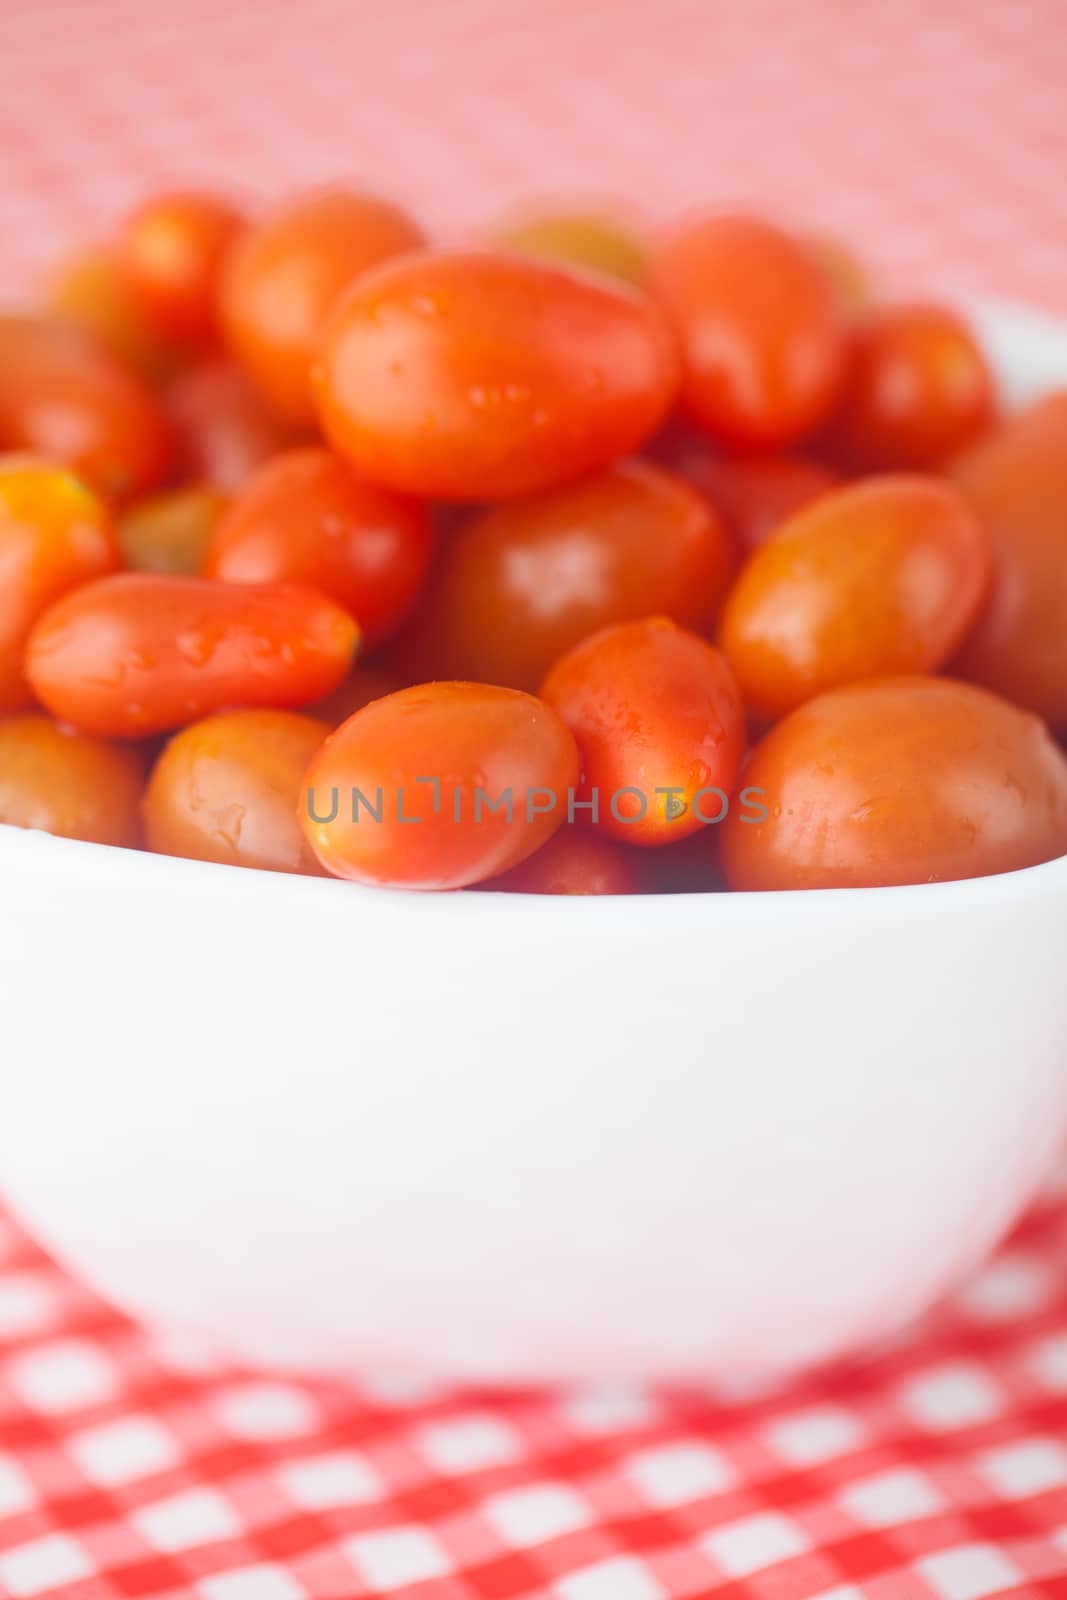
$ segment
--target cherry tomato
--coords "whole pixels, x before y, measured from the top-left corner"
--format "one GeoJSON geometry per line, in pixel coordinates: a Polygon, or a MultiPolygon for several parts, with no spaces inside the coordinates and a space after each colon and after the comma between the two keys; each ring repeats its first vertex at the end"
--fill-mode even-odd
{"type": "Polygon", "coordinates": [[[178,463],[181,476],[231,494],[243,488],[255,470],[272,456],[301,442],[299,435],[269,412],[249,377],[233,363],[221,361],[193,368],[176,379],[166,397],[176,434],[178,463]]]}
{"type": "Polygon", "coordinates": [[[796,454],[721,456],[706,441],[686,432],[672,432],[671,437],[661,440],[655,454],[708,499],[721,517],[736,548],[744,555],[756,550],[786,518],[841,483],[839,476],[823,464],[796,454]]]}
{"type": "Polygon", "coordinates": [[[90,732],[116,738],[144,738],[230,706],[293,706],[314,700],[334,688],[347,675],[359,632],[348,614],[326,597],[298,586],[225,584],[206,579],[129,573],[106,578],[79,589],[46,612],[30,636],[25,671],[36,696],[56,716],[90,732]]]}
{"type": "Polygon", "coordinates": [[[26,449],[63,462],[106,498],[120,500],[144,492],[160,480],[169,465],[172,441],[165,417],[150,389],[96,340],[73,326],[33,318],[1,317],[0,322],[0,448],[26,449]]]}
{"type": "Polygon", "coordinates": [[[332,443],[371,477],[405,492],[448,500],[499,499],[547,488],[589,472],[637,446],[662,421],[673,395],[677,373],[669,334],[652,303],[636,292],[515,254],[424,252],[380,267],[352,284],[329,320],[315,377],[323,426],[332,443]]]}
{"type": "Polygon", "coordinates": [[[819,234],[807,236],[805,242],[820,266],[830,279],[846,309],[853,312],[867,308],[872,298],[872,287],[868,270],[852,249],[837,238],[819,234]]]}
{"type": "Polygon", "coordinates": [[[933,305],[910,304],[873,309],[856,330],[849,374],[829,436],[832,451],[852,470],[865,472],[929,468],[971,443],[990,426],[995,410],[994,380],[985,358],[966,322],[952,310],[933,305]]]}
{"type": "Polygon", "coordinates": [[[989,538],[959,492],[938,479],[899,475],[875,478],[829,493],[785,522],[750,558],[727,598],[720,623],[719,644],[734,671],[749,709],[771,721],[821,692],[860,679],[936,670],[951,656],[974,621],[988,587],[991,565],[989,538]]]}
{"type": "Polygon", "coordinates": [[[227,505],[225,497],[211,487],[192,485],[148,497],[133,504],[119,520],[119,536],[126,566],[134,570],[183,576],[194,576],[200,573],[209,538],[227,505]]]}
{"type": "Polygon", "coordinates": [[[740,891],[917,884],[982,876],[1034,865],[1067,853],[1067,760],[1039,719],[976,687],[949,680],[906,676],[852,685],[814,698],[775,727],[755,751],[744,772],[746,790],[762,791],[767,820],[744,821],[740,809],[733,809],[720,830],[723,866],[730,888],[740,891]]]}
{"type": "Polygon", "coordinates": [[[44,715],[24,715],[0,721],[0,824],[39,829],[63,837],[110,845],[135,846],[140,843],[140,801],[145,776],[138,753],[60,726],[44,715]]]}
{"type": "Polygon", "coordinates": [[[323,874],[307,843],[298,815],[306,769],[330,730],[328,725],[309,716],[282,710],[256,709],[218,713],[184,728],[168,742],[150,777],[143,804],[148,848],[163,854],[292,873],[323,874]]]}
{"type": "Polygon", "coordinates": [[[430,524],[423,505],[365,480],[351,465],[325,448],[309,448],[280,455],[259,470],[218,526],[206,553],[205,575],[236,582],[294,582],[316,587],[336,599],[357,618],[368,645],[374,645],[391,632],[411,605],[427,571],[431,552],[430,524]]]}
{"type": "Polygon", "coordinates": [[[647,275],[648,257],[645,245],[634,228],[622,220],[592,212],[561,210],[530,214],[515,220],[498,231],[495,240],[501,247],[567,266],[599,272],[634,286],[642,285],[647,275]]]}
{"type": "Polygon", "coordinates": [[[206,345],[217,337],[216,304],[220,274],[227,256],[245,225],[243,215],[229,202],[215,195],[194,191],[175,191],[154,196],[143,203],[127,218],[119,233],[118,258],[128,289],[152,325],[179,344],[206,345]]]}
{"type": "Polygon", "coordinates": [[[52,275],[46,291],[47,308],[53,317],[81,329],[102,344],[114,357],[146,381],[154,385],[172,374],[180,362],[180,355],[147,321],[141,307],[136,303],[118,267],[115,249],[102,246],[87,249],[63,262],[52,275]]]}
{"type": "Polygon", "coordinates": [[[640,885],[638,872],[622,847],[581,826],[564,824],[539,850],[511,870],[482,884],[482,889],[518,893],[558,895],[609,895],[638,893],[640,885]]]}
{"type": "Polygon", "coordinates": [[[714,436],[736,446],[772,448],[810,435],[830,414],[844,381],[847,352],[845,321],[839,293],[808,247],[765,222],[732,214],[698,221],[666,241],[653,262],[652,287],[672,320],[683,352],[682,399],[696,420],[714,436]]]}
{"type": "Polygon", "coordinates": [[[960,675],[982,684],[1037,712],[1062,734],[1067,736],[1067,391],[1050,397],[1004,424],[950,468],[953,478],[990,533],[993,546],[994,576],[987,605],[952,669],[960,675]]]}
{"type": "Polygon", "coordinates": [[[702,639],[661,616],[607,627],[572,649],[551,669],[540,691],[545,702],[556,709],[576,736],[584,772],[580,800],[596,808],[583,813],[605,833],[632,844],[654,846],[672,842],[711,824],[734,785],[744,741],[744,714],[740,694],[724,658],[702,639]]]}
{"type": "Polygon", "coordinates": [[[21,710],[33,701],[23,675],[23,654],[32,626],[48,606],[69,590],[121,567],[121,554],[109,514],[99,499],[65,468],[28,457],[0,457],[0,713],[21,710]]]}
{"type": "Polygon", "coordinates": [[[327,723],[331,728],[335,728],[369,703],[393,693],[406,685],[396,674],[381,667],[377,662],[367,663],[361,659],[356,662],[348,676],[329,694],[303,708],[304,712],[327,723]]]}
{"type": "Polygon", "coordinates": [[[422,638],[412,642],[416,661],[427,663],[434,676],[469,678],[534,691],[553,662],[587,635],[612,622],[647,616],[651,608],[696,629],[709,629],[733,568],[729,544],[716,515],[702,497],[681,480],[646,462],[621,461],[576,484],[489,509],[448,540],[431,590],[415,621],[422,638]]]}
{"type": "Polygon", "coordinates": [[[509,689],[480,684],[434,683],[409,688],[364,707],[329,738],[307,772],[303,823],[315,854],[332,873],[358,882],[414,889],[458,889],[508,871],[547,841],[567,815],[568,793],[578,785],[578,758],[573,737],[557,715],[534,697],[509,689]]]}
{"type": "Polygon", "coordinates": [[[339,294],[355,277],[387,258],[423,246],[426,238],[411,217],[383,200],[341,189],[329,189],[305,196],[248,230],[229,257],[222,278],[221,312],[228,343],[280,417],[305,428],[316,420],[309,387],[309,370],[325,320],[339,294]]]}

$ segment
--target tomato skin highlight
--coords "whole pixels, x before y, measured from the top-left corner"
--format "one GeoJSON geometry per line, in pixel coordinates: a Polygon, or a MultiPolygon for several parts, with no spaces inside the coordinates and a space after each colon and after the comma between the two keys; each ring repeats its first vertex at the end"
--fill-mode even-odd
{"type": "Polygon", "coordinates": [[[667,327],[649,299],[625,287],[504,252],[426,252],[388,263],[357,279],[335,308],[325,331],[314,376],[322,424],[329,441],[371,478],[420,497],[474,502],[509,498],[577,479],[635,448],[664,418],[677,385],[676,355],[667,327]]]}
{"type": "Polygon", "coordinates": [[[349,615],[324,595],[294,586],[224,584],[205,579],[126,573],[88,584],[48,609],[31,634],[26,653],[26,673],[35,695],[54,715],[86,731],[113,738],[144,738],[232,706],[296,706],[328,693],[347,675],[359,632],[349,615]]]}
{"type": "Polygon", "coordinates": [[[82,584],[119,569],[122,556],[109,512],[100,499],[66,469],[47,461],[14,455],[0,458],[0,714],[28,708],[33,698],[22,669],[25,644],[37,619],[59,597],[82,584]]]}
{"type": "Polygon", "coordinates": [[[716,515],[699,494],[680,479],[646,462],[625,459],[578,483],[493,507],[473,518],[445,542],[432,587],[418,613],[412,643],[414,659],[431,676],[466,678],[535,691],[553,662],[589,634],[611,623],[661,613],[695,629],[709,629],[734,567],[731,547],[716,515]]]}
{"type": "Polygon", "coordinates": [[[231,495],[241,491],[257,468],[276,454],[303,441],[294,429],[269,412],[248,376],[232,362],[220,360],[195,366],[177,377],[165,395],[176,438],[176,463],[181,477],[231,495]]]}
{"type": "Polygon", "coordinates": [[[578,896],[630,894],[639,892],[641,886],[638,872],[620,845],[601,837],[593,829],[564,823],[548,842],[515,868],[478,886],[482,889],[514,893],[578,896]]]}
{"type": "Polygon", "coordinates": [[[66,464],[93,489],[109,500],[123,501],[146,491],[162,479],[171,464],[173,441],[168,423],[152,391],[93,337],[70,324],[13,316],[0,318],[0,448],[28,451],[66,464]]]}
{"type": "Polygon", "coordinates": [[[330,730],[328,724],[298,713],[267,708],[217,713],[175,733],[156,762],[143,799],[147,847],[161,854],[283,872],[322,875],[322,869],[308,846],[297,815],[305,770],[330,730]]]}
{"type": "Polygon", "coordinates": [[[951,466],[950,475],[989,532],[992,541],[994,573],[988,602],[951,669],[958,675],[974,681],[1038,713],[1063,737],[1067,732],[1067,391],[1051,396],[1010,419],[951,466]]]}
{"type": "Polygon", "coordinates": [[[411,606],[428,570],[432,547],[428,515],[421,503],[370,483],[351,466],[328,449],[311,447],[277,456],[257,472],[215,530],[205,557],[204,575],[234,582],[294,582],[317,588],[338,601],[357,618],[368,647],[379,642],[393,630],[411,606]]]}
{"type": "Polygon", "coordinates": [[[720,795],[700,791],[732,792],[744,744],[744,710],[736,683],[723,657],[709,643],[665,618],[657,617],[609,626],[582,642],[555,664],[542,685],[541,698],[555,708],[577,738],[584,776],[579,799],[588,804],[596,794],[597,813],[581,813],[609,836],[633,845],[662,846],[709,826],[721,807],[720,795]],[[638,794],[622,797],[625,788],[638,794]],[[655,792],[671,788],[675,795],[655,792]]]}
{"type": "Polygon", "coordinates": [[[720,622],[719,645],[733,669],[749,709],[772,721],[821,692],[866,678],[935,671],[947,661],[973,623],[988,587],[992,563],[988,537],[960,493],[938,479],[890,474],[833,491],[787,520],[749,559],[727,599],[720,622]]]}
{"type": "Polygon", "coordinates": [[[904,677],[856,684],[816,697],[777,725],[756,749],[745,768],[743,784],[763,790],[768,820],[747,823],[733,810],[720,829],[721,861],[731,890],[850,888],[949,881],[1000,873],[1037,864],[1067,853],[1067,759],[1038,718],[977,687],[947,679],[904,677]]]}
{"type": "Polygon", "coordinates": [[[989,365],[966,321],[949,308],[921,303],[873,308],[855,329],[847,380],[827,438],[831,453],[852,471],[871,472],[930,469],[972,443],[993,421],[996,408],[995,384],[989,365]]]}
{"type": "Polygon", "coordinates": [[[97,843],[132,847],[141,843],[140,803],[145,773],[138,753],[58,725],[47,716],[33,714],[0,720],[0,824],[39,829],[63,837],[97,843]]]}
{"type": "Polygon", "coordinates": [[[239,209],[217,195],[184,189],[155,195],[142,203],[126,219],[119,232],[118,261],[129,291],[147,319],[162,335],[182,345],[209,346],[217,340],[217,300],[219,279],[225,260],[246,224],[239,209]]]}
{"type": "Polygon", "coordinates": [[[816,430],[829,416],[844,382],[847,356],[846,318],[838,291],[805,243],[758,219],[741,215],[720,215],[696,221],[665,240],[652,262],[651,286],[672,322],[683,354],[682,401],[693,418],[715,438],[735,447],[764,450],[797,441],[816,430]]]}
{"type": "Polygon", "coordinates": [[[228,256],[222,276],[220,300],[223,325],[230,349],[248,372],[272,409],[286,422],[307,429],[316,423],[308,377],[324,323],[339,295],[354,278],[392,256],[420,248],[427,242],[421,229],[407,214],[383,200],[336,187],[300,196],[249,228],[228,256]]]}
{"type": "Polygon", "coordinates": [[[307,774],[301,816],[309,842],[322,864],[334,875],[366,884],[425,890],[461,889],[508,871],[546,842],[566,818],[568,791],[578,785],[578,753],[571,733],[551,709],[523,692],[482,684],[432,683],[406,689],[366,706],[334,732],[314,759],[307,774]],[[367,810],[367,801],[381,813],[379,821],[367,810]],[[513,798],[510,819],[505,805],[508,791],[513,798]]]}

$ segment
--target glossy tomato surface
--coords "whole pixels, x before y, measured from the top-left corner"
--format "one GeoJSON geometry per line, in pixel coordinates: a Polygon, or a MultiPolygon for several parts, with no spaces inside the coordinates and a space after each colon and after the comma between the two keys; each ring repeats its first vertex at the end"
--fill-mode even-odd
{"type": "Polygon", "coordinates": [[[769,224],[752,217],[726,214],[695,222],[665,241],[653,261],[651,284],[677,332],[683,359],[682,399],[690,413],[715,439],[746,448],[771,448],[803,438],[825,422],[837,400],[844,380],[848,353],[845,316],[840,294],[807,245],[769,224]]]}
{"type": "Polygon", "coordinates": [[[471,678],[534,691],[554,661],[589,634],[611,623],[661,613],[696,629],[709,629],[733,568],[731,547],[716,514],[701,495],[682,480],[649,463],[625,459],[573,485],[496,506],[475,517],[446,540],[431,589],[417,617],[413,653],[436,676],[471,678]]]}
{"type": "Polygon", "coordinates": [[[219,281],[224,262],[246,223],[240,210],[224,197],[202,191],[180,190],[153,195],[134,210],[125,221],[119,233],[118,260],[128,288],[152,326],[177,343],[198,346],[213,344],[217,336],[217,305],[219,281]]]}
{"type": "Polygon", "coordinates": [[[906,676],[858,684],[817,697],[778,724],[757,748],[745,768],[744,785],[763,791],[767,820],[747,822],[734,810],[720,829],[723,868],[730,887],[740,891],[920,884],[982,876],[1034,865],[1067,853],[1067,759],[1038,718],[981,689],[952,680],[906,676]]]}
{"type": "Polygon", "coordinates": [[[31,628],[46,608],[68,590],[120,568],[121,554],[109,512],[100,499],[66,469],[32,457],[0,456],[0,714],[29,706],[33,697],[23,675],[23,654],[31,628]]]}
{"type": "Polygon", "coordinates": [[[620,841],[646,846],[664,845],[712,824],[733,790],[744,742],[744,712],[738,689],[725,659],[704,640],[664,618],[658,617],[608,627],[575,647],[547,675],[540,694],[557,711],[576,736],[582,764],[581,816],[620,841]]]}
{"type": "Polygon", "coordinates": [[[333,689],[348,673],[359,632],[349,615],[321,593],[295,586],[225,584],[206,579],[127,573],[90,583],[50,608],[35,627],[26,652],[26,675],[36,696],[53,714],[85,730],[109,737],[141,738],[176,727],[224,707],[265,705],[284,707],[310,702],[333,689]]]}
{"type": "Polygon", "coordinates": [[[484,501],[534,492],[587,474],[634,448],[659,425],[677,387],[673,342],[660,314],[648,299],[624,286],[504,252],[424,252],[380,267],[354,283],[329,320],[315,373],[320,414],[328,439],[369,476],[407,493],[448,500],[484,501]]]}
{"type": "Polygon", "coordinates": [[[140,802],[145,775],[139,753],[63,727],[42,715],[25,715],[0,720],[0,824],[39,829],[63,837],[119,846],[136,846],[141,839],[140,802]]]}
{"type": "Polygon", "coordinates": [[[227,711],[202,719],[181,730],[168,743],[151,773],[144,801],[146,837],[149,848],[163,854],[291,873],[323,872],[307,844],[298,814],[305,770],[330,730],[328,724],[295,712],[269,709],[227,711]]]}
{"type": "Polygon", "coordinates": [[[294,582],[316,587],[334,598],[355,616],[369,647],[389,634],[411,606],[428,570],[432,543],[428,515],[422,503],[371,483],[346,461],[325,448],[310,447],[277,456],[256,473],[216,528],[206,554],[204,572],[208,576],[236,582],[294,582]]]}
{"type": "Polygon", "coordinates": [[[320,861],[332,874],[363,883],[414,889],[459,889],[504,873],[547,842],[566,817],[568,792],[577,785],[579,769],[575,741],[558,716],[538,700],[518,691],[487,685],[445,682],[412,687],[366,706],[334,733],[311,764],[302,814],[307,835],[320,861]]]}
{"type": "Polygon", "coordinates": [[[1067,736],[1067,392],[1054,395],[1008,421],[951,467],[951,476],[991,535],[995,573],[987,605],[952,669],[1039,713],[1060,733],[1067,736]]]}
{"type": "Polygon", "coordinates": [[[749,559],[725,602],[719,630],[719,644],[731,664],[749,709],[771,721],[825,690],[866,678],[935,671],[948,660],[976,618],[989,583],[991,564],[989,537],[958,490],[940,480],[914,475],[886,475],[833,491],[787,520],[749,559]]]}
{"type": "Polygon", "coordinates": [[[421,229],[406,213],[382,199],[334,187],[300,197],[251,227],[228,257],[222,281],[221,310],[228,343],[273,408],[286,421],[307,428],[315,422],[308,375],[324,322],[341,292],[362,272],[391,256],[419,248],[426,242],[421,229]]]}

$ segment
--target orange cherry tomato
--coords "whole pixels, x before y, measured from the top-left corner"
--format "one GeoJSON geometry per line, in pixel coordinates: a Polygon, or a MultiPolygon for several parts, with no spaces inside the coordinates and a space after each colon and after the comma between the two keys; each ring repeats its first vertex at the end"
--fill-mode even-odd
{"type": "Polygon", "coordinates": [[[577,739],[584,774],[580,800],[591,808],[584,814],[605,833],[631,844],[656,846],[679,839],[715,822],[734,785],[744,742],[744,713],[740,695],[726,661],[707,642],[665,618],[657,617],[607,627],[571,650],[551,669],[540,691],[545,702],[556,709],[577,739]]]}
{"type": "Polygon", "coordinates": [[[204,345],[212,343],[218,334],[216,305],[220,273],[227,256],[245,225],[243,216],[230,202],[211,194],[192,190],[163,193],[144,201],[126,220],[119,232],[118,258],[127,286],[152,326],[180,344],[204,345]]]}
{"type": "Polygon", "coordinates": [[[166,397],[175,430],[179,475],[231,495],[243,488],[255,470],[272,456],[301,442],[299,435],[267,409],[251,380],[233,363],[222,361],[192,368],[175,380],[166,397]]]}
{"type": "Polygon", "coordinates": [[[600,837],[591,829],[565,823],[539,850],[511,870],[480,885],[482,889],[518,893],[560,895],[609,895],[638,893],[640,888],[639,874],[621,845],[600,837]]]}
{"type": "Polygon", "coordinates": [[[0,457],[0,713],[21,710],[33,701],[23,674],[23,651],[34,623],[52,602],[73,588],[120,568],[120,550],[107,508],[72,473],[57,465],[28,457],[0,457]]]}
{"type": "Polygon", "coordinates": [[[695,419],[715,437],[735,446],[771,448],[803,438],[822,424],[832,410],[844,380],[847,351],[845,319],[839,293],[808,247],[770,224],[749,217],[728,215],[698,221],[666,241],[653,261],[652,287],[674,325],[683,352],[682,400],[695,419]]]}
{"type": "Polygon", "coordinates": [[[185,727],[169,741],[153,769],[143,801],[148,848],[163,854],[276,871],[322,875],[322,870],[306,842],[298,814],[306,769],[330,730],[328,725],[306,715],[271,708],[221,712],[185,727]]]}
{"type": "Polygon", "coordinates": [[[706,441],[681,432],[661,442],[655,455],[704,494],[721,517],[737,549],[744,555],[758,549],[785,519],[841,483],[840,477],[825,465],[797,454],[732,456],[718,455],[706,441]]]}
{"type": "Polygon", "coordinates": [[[569,794],[579,782],[578,756],[573,737],[554,711],[525,693],[495,686],[461,683],[432,683],[406,689],[364,707],[331,735],[309,768],[302,816],[307,835],[318,858],[334,875],[360,882],[413,889],[459,889],[508,871],[546,842],[565,819],[569,794]]]}
{"type": "Polygon", "coordinates": [[[377,662],[371,663],[358,660],[347,677],[329,694],[303,708],[304,712],[327,723],[330,728],[335,728],[365,706],[406,686],[396,674],[380,667],[377,662]]]}
{"type": "Polygon", "coordinates": [[[743,775],[746,792],[758,792],[767,818],[733,809],[720,830],[722,861],[729,887],[736,890],[768,890],[917,884],[982,876],[1034,865],[1067,853],[1067,761],[1040,720],[979,688],[949,680],[908,676],[851,685],[813,699],[776,726],[754,752],[743,775]]]}
{"type": "Polygon", "coordinates": [[[952,668],[961,676],[978,682],[1041,714],[1062,735],[1067,735],[1067,391],[1050,397],[1005,423],[951,467],[951,475],[988,530],[993,544],[994,574],[988,604],[952,668]]]}
{"type": "Polygon", "coordinates": [[[835,237],[818,234],[807,236],[805,242],[837,291],[845,308],[854,312],[867,308],[872,298],[872,285],[868,269],[851,248],[835,237]]]}
{"type": "Polygon", "coordinates": [[[192,485],[151,496],[134,503],[119,519],[119,537],[126,566],[131,570],[193,577],[200,573],[211,533],[227,506],[227,499],[212,487],[192,485]]]}
{"type": "Polygon", "coordinates": [[[589,211],[550,210],[517,218],[497,231],[494,242],[501,247],[567,266],[599,272],[634,286],[642,286],[648,271],[648,251],[636,228],[623,220],[589,211]]]}
{"type": "Polygon", "coordinates": [[[289,422],[306,428],[316,421],[309,386],[309,370],[324,323],[338,296],[355,277],[389,257],[421,247],[426,241],[421,229],[406,213],[380,199],[340,189],[328,189],[300,198],[248,230],[228,258],[222,279],[221,314],[228,343],[278,414],[289,422]]]}
{"type": "Polygon", "coordinates": [[[140,305],[135,301],[117,264],[117,252],[112,248],[103,246],[87,248],[61,263],[50,277],[45,296],[50,314],[94,337],[119,361],[152,385],[171,375],[180,362],[180,355],[148,322],[140,305]]]}
{"type": "Polygon", "coordinates": [[[313,586],[332,596],[356,617],[368,645],[376,644],[393,630],[412,603],[426,575],[432,550],[428,515],[422,504],[367,481],[348,463],[325,448],[310,447],[280,455],[259,470],[216,528],[205,558],[205,575],[236,582],[294,582],[313,586]]]}
{"type": "Polygon", "coordinates": [[[995,414],[995,388],[990,368],[968,324],[956,312],[935,305],[910,304],[873,309],[856,330],[849,374],[829,436],[830,449],[852,470],[866,472],[933,467],[969,444],[988,428],[995,414]]]}
{"type": "Polygon", "coordinates": [[[26,654],[26,675],[37,697],[56,716],[90,732],[116,738],[144,738],[231,706],[293,706],[312,701],[330,691],[347,675],[359,634],[350,616],[326,596],[295,586],[225,584],[206,579],[129,573],[103,579],[77,590],[46,611],[31,635],[26,654]]]}
{"type": "Polygon", "coordinates": [[[64,727],[41,715],[24,715],[0,721],[0,824],[39,829],[62,837],[112,845],[134,846],[140,843],[140,801],[145,776],[138,753],[64,727]]]}
{"type": "Polygon", "coordinates": [[[425,252],[381,266],[352,285],[329,319],[314,377],[327,438],[369,476],[404,492],[448,500],[492,500],[532,492],[580,477],[636,447],[663,420],[676,386],[675,356],[668,332],[656,308],[638,292],[513,254],[425,252]]]}
{"type": "Polygon", "coordinates": [[[32,318],[4,317],[0,319],[0,448],[28,450],[63,462],[106,498],[120,500],[145,492],[161,479],[170,463],[172,441],[166,420],[150,389],[95,339],[69,324],[32,318]]]}
{"type": "Polygon", "coordinates": [[[469,678],[534,691],[554,661],[589,634],[613,622],[647,616],[652,609],[696,629],[709,629],[733,568],[731,549],[717,516],[704,499],[680,479],[644,461],[619,461],[577,484],[490,508],[448,539],[425,606],[419,608],[412,647],[416,661],[426,663],[434,676],[469,678]]]}
{"type": "Polygon", "coordinates": [[[936,671],[954,653],[976,616],[989,584],[991,565],[989,538],[959,492],[938,479],[900,475],[869,479],[830,493],[786,521],[750,558],[725,601],[718,641],[736,676],[749,709],[771,721],[819,693],[859,679],[936,671]]]}

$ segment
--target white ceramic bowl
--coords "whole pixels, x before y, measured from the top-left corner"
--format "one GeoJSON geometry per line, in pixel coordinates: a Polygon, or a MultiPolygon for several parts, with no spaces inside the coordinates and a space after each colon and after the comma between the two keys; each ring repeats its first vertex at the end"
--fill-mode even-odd
{"type": "MultiPolygon", "coordinates": [[[[581,900],[493,895],[416,896],[146,856],[0,828],[3,1101],[0,1105],[0,1187],[46,1244],[121,1306],[157,1324],[201,1330],[243,1358],[301,1366],[405,1369],[490,1380],[633,1373],[675,1378],[782,1372],[893,1331],[969,1270],[1001,1235],[1039,1183],[1067,1125],[1067,859],[993,879],[907,889],[581,900]]],[[[1017,397],[1067,377],[1067,330],[1029,314],[1001,309],[983,316],[988,342],[1017,397]]]]}

